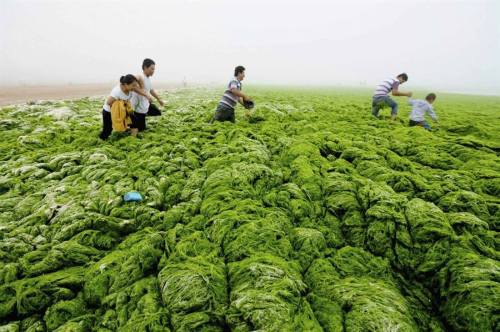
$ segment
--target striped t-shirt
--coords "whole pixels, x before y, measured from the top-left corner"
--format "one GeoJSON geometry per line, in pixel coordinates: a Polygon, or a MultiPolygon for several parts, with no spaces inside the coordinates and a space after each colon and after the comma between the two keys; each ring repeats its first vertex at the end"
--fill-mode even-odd
{"type": "Polygon", "coordinates": [[[229,83],[227,88],[220,102],[220,103],[228,106],[234,109],[238,103],[239,97],[235,95],[231,92],[231,89],[235,88],[239,91],[243,90],[242,89],[242,85],[240,81],[236,78],[233,78],[229,83]]]}
{"type": "Polygon", "coordinates": [[[397,89],[399,85],[400,84],[398,79],[391,78],[385,80],[377,86],[377,87],[374,93],[374,97],[383,96],[385,96],[389,94],[393,89],[397,89]]]}

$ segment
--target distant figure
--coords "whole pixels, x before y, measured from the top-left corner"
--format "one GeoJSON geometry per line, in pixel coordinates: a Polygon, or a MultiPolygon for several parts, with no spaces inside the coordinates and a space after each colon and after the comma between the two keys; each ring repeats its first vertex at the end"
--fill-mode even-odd
{"type": "Polygon", "coordinates": [[[428,113],[434,122],[437,123],[437,117],[433,109],[432,104],[436,99],[436,95],[433,93],[429,93],[424,100],[419,100],[408,98],[408,104],[412,106],[412,110],[410,115],[409,126],[422,126],[427,130],[431,130],[431,126],[429,124],[425,119],[425,114],[428,113]]]}
{"type": "Polygon", "coordinates": [[[129,74],[120,78],[120,83],[114,87],[105,101],[102,112],[103,126],[102,130],[99,136],[102,140],[106,140],[110,136],[112,132],[112,124],[111,107],[113,103],[117,100],[121,100],[129,102],[132,95],[132,91],[138,88],[137,78],[133,75],[129,74]]]}
{"type": "Polygon", "coordinates": [[[245,77],[245,68],[242,66],[236,66],[234,74],[234,78],[231,79],[216,110],[213,120],[220,121],[228,121],[235,122],[235,108],[238,102],[243,105],[245,101],[251,101],[250,97],[247,96],[241,92],[242,88],[241,82],[245,77]]]}
{"type": "Polygon", "coordinates": [[[393,96],[404,96],[411,97],[413,92],[401,92],[398,90],[400,85],[404,83],[408,80],[408,76],[406,73],[402,73],[395,78],[386,79],[380,84],[377,87],[372,98],[372,112],[373,116],[378,117],[380,110],[386,106],[389,106],[391,109],[391,116],[392,120],[396,119],[398,111],[398,104],[388,96],[391,91],[393,96]]]}
{"type": "Polygon", "coordinates": [[[152,96],[155,97],[160,105],[164,107],[164,103],[152,87],[151,78],[155,71],[155,62],[149,58],[143,59],[142,68],[143,73],[136,76],[141,92],[133,92],[132,94],[131,103],[134,110],[133,122],[132,127],[140,131],[146,130],[146,116],[159,116],[161,113],[157,106],[152,103],[152,96]]]}

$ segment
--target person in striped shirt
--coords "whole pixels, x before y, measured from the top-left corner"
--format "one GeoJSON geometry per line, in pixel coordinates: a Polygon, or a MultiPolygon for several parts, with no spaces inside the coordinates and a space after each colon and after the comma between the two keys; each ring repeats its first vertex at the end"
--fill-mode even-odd
{"type": "Polygon", "coordinates": [[[378,85],[376,89],[372,98],[372,112],[373,116],[378,117],[380,110],[386,106],[389,106],[391,109],[391,116],[392,120],[396,119],[398,111],[398,105],[391,97],[390,99],[389,93],[392,93],[393,96],[404,96],[411,97],[413,92],[403,92],[399,91],[399,86],[404,83],[408,80],[408,75],[405,73],[403,73],[394,78],[387,79],[378,85]]]}
{"type": "Polygon", "coordinates": [[[235,122],[235,108],[238,103],[243,104],[244,101],[252,101],[248,96],[241,92],[242,88],[241,82],[245,76],[245,68],[242,66],[238,66],[235,68],[234,77],[230,81],[219,103],[214,115],[213,120],[220,121],[228,121],[235,122]]]}

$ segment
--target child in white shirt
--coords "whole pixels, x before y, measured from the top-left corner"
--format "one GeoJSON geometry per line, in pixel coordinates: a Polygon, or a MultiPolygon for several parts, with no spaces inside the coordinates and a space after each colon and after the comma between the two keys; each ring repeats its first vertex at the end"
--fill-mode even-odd
{"type": "Polygon", "coordinates": [[[425,114],[428,113],[433,120],[433,121],[437,123],[437,117],[433,109],[432,104],[436,100],[436,95],[433,93],[429,93],[424,100],[420,100],[409,98],[407,103],[412,106],[412,110],[410,115],[409,126],[419,126],[423,127],[427,130],[431,130],[431,126],[429,124],[425,119],[425,114]]]}

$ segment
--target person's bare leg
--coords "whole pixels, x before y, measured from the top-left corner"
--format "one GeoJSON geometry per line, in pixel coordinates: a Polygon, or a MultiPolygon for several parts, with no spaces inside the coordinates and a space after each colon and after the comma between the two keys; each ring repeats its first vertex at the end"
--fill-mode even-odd
{"type": "Polygon", "coordinates": [[[397,118],[398,110],[398,106],[396,102],[389,97],[386,97],[386,103],[391,109],[391,118],[394,122],[397,118]]]}
{"type": "Polygon", "coordinates": [[[131,136],[136,137],[138,132],[138,129],[136,128],[132,128],[131,131],[131,136]]]}

